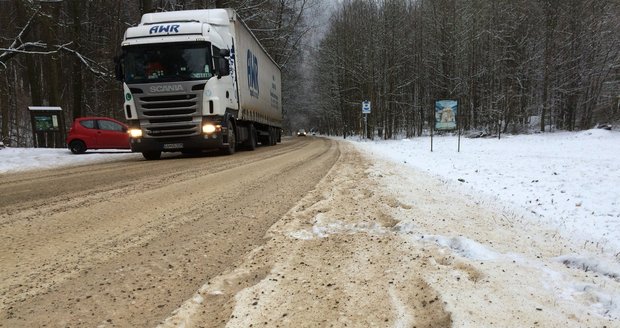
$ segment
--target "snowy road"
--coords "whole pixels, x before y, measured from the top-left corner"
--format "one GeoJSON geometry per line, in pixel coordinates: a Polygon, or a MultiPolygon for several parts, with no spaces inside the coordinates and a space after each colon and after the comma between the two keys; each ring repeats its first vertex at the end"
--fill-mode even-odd
{"type": "Polygon", "coordinates": [[[263,244],[265,232],[320,180],[331,167],[338,156],[337,143],[327,140],[293,140],[274,147],[260,147],[254,152],[241,152],[232,156],[213,156],[167,159],[150,163],[139,159],[2,176],[0,183],[0,236],[0,327],[76,326],[93,327],[101,326],[142,327],[154,326],[166,317],[209,279],[234,266],[251,250],[263,244]]]}
{"type": "Polygon", "coordinates": [[[0,184],[0,193],[14,193],[0,206],[0,234],[11,237],[2,241],[0,293],[2,308],[0,326],[80,326],[247,327],[346,327],[618,327],[618,299],[620,283],[613,270],[592,267],[561,255],[579,253],[582,246],[564,238],[555,230],[500,207],[475,194],[468,194],[424,172],[360,154],[351,144],[318,138],[296,138],[274,148],[240,153],[230,157],[183,158],[154,162],[127,161],[39,173],[12,175],[0,184]],[[86,181],[98,186],[70,192],[71,181],[86,181]],[[50,194],[35,186],[58,184],[61,192],[50,194]],[[29,192],[40,195],[27,202],[29,192]],[[139,175],[127,173],[146,167],[139,175]],[[104,177],[119,175],[106,184],[104,177]]]}

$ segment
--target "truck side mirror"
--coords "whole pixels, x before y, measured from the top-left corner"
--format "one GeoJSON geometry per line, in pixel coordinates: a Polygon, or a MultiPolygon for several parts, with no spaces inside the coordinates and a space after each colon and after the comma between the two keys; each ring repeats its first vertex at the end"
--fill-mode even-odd
{"type": "Polygon", "coordinates": [[[223,57],[219,57],[219,64],[218,77],[226,76],[230,75],[230,69],[228,59],[223,57]]]}
{"type": "Polygon", "coordinates": [[[117,81],[122,81],[124,80],[124,76],[121,62],[121,58],[120,56],[116,56],[114,57],[115,69],[115,77],[117,81]]]}
{"type": "Polygon", "coordinates": [[[218,62],[218,78],[220,78],[224,76],[230,75],[230,66],[229,62],[230,52],[228,49],[220,49],[219,53],[218,62]]]}

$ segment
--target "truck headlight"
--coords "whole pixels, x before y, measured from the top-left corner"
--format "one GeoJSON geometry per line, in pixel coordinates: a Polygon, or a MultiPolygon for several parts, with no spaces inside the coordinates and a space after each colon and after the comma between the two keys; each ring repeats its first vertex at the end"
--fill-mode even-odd
{"type": "Polygon", "coordinates": [[[142,136],[142,130],[140,129],[129,129],[129,133],[132,138],[141,138],[142,136]]]}
{"type": "Polygon", "coordinates": [[[205,124],[204,124],[202,128],[203,133],[207,134],[211,134],[217,132],[221,132],[221,125],[217,125],[209,123],[205,124]]]}

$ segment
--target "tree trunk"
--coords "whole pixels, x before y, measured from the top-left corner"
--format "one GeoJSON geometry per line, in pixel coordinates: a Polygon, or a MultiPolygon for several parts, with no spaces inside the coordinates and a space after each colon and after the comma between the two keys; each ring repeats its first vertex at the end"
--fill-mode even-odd
{"type": "MultiPolygon", "coordinates": [[[[60,62],[60,54],[46,56],[43,60],[44,64],[43,71],[43,82],[47,95],[47,105],[52,106],[61,106],[60,95],[59,74],[61,70],[59,66],[60,62]]],[[[41,20],[42,26],[43,37],[46,42],[51,45],[58,44],[59,38],[58,23],[60,20],[60,10],[61,2],[53,2],[47,4],[43,11],[50,16],[41,20]]],[[[48,145],[50,145],[55,148],[59,148],[64,147],[65,134],[63,112],[59,112],[59,123],[60,129],[59,133],[53,133],[54,137],[48,145]]]]}
{"type": "Polygon", "coordinates": [[[3,79],[0,83],[0,107],[1,129],[0,142],[1,142],[8,146],[9,144],[9,119],[10,121],[9,112],[8,81],[8,79],[3,79]]]}
{"type": "Polygon", "coordinates": [[[542,108],[540,118],[540,128],[541,132],[544,132],[546,123],[545,118],[549,110],[550,104],[550,97],[549,92],[551,81],[552,51],[553,47],[552,43],[555,25],[553,17],[554,15],[552,5],[550,2],[545,2],[545,18],[546,23],[545,28],[544,47],[544,65],[543,70],[544,74],[543,79],[543,91],[542,108]]]}
{"type": "MultiPolygon", "coordinates": [[[[72,119],[74,119],[82,116],[82,95],[83,93],[82,66],[79,58],[75,57],[72,64],[72,78],[73,98],[72,119]]],[[[71,11],[71,15],[73,19],[73,24],[72,28],[73,32],[74,47],[76,51],[80,52],[82,48],[81,45],[81,22],[82,0],[71,0],[70,5],[71,11]]]]}
{"type": "Polygon", "coordinates": [[[215,7],[218,8],[227,8],[228,6],[228,0],[215,0],[215,7]]]}

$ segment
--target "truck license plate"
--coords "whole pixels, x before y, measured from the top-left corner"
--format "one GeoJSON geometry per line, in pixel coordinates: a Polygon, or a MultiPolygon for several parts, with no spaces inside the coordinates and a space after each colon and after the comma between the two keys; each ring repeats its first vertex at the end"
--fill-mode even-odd
{"type": "Polygon", "coordinates": [[[181,149],[183,148],[183,144],[181,143],[175,143],[171,144],[164,144],[163,148],[166,149],[181,149]]]}

